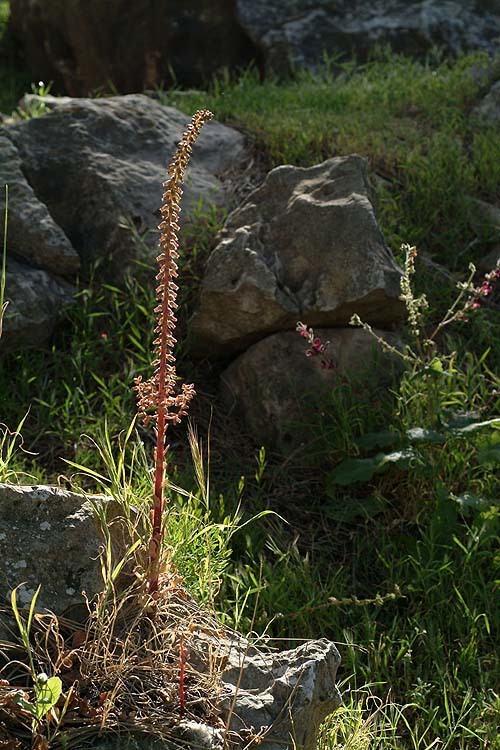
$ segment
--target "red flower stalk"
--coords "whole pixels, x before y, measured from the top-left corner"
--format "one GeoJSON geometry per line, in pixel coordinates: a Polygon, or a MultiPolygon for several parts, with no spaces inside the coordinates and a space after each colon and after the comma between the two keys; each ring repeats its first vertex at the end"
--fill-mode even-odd
{"type": "Polygon", "coordinates": [[[181,634],[180,641],[179,664],[179,705],[181,714],[185,714],[185,670],[187,658],[187,654],[184,642],[183,636],[181,634]]]}
{"type": "Polygon", "coordinates": [[[140,375],[136,378],[134,388],[138,394],[138,416],[146,425],[151,421],[155,422],[156,440],[154,482],[154,498],[152,532],[149,550],[149,592],[153,593],[158,590],[163,530],[162,524],[164,503],[163,493],[165,473],[166,439],[166,430],[169,422],[178,423],[187,412],[189,404],[195,393],[193,385],[182,384],[181,391],[177,393],[174,347],[176,340],[173,334],[177,320],[175,314],[177,307],[176,299],[178,288],[174,281],[177,276],[178,243],[177,234],[179,227],[180,202],[182,194],[182,185],[193,144],[197,138],[204,123],[213,117],[211,112],[203,110],[196,112],[186,131],[167,170],[168,178],[164,184],[163,204],[161,209],[162,221],[159,226],[161,233],[160,238],[159,271],[156,277],[158,284],[156,291],[158,304],[155,308],[157,319],[154,344],[156,357],[153,363],[155,370],[153,376],[145,382],[140,375]]]}

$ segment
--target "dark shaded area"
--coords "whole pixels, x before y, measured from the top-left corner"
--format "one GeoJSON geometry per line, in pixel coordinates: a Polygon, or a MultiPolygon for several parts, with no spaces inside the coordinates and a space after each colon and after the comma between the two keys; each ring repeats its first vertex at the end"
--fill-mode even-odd
{"type": "Polygon", "coordinates": [[[105,3],[95,0],[34,0],[15,0],[11,4],[11,27],[19,43],[25,50],[27,63],[38,79],[54,81],[53,91],[81,97],[100,90],[127,93],[174,84],[190,86],[206,83],[218,72],[225,68],[235,69],[244,67],[259,57],[255,48],[236,21],[233,0],[190,0],[165,3],[161,0],[109,0],[105,3]]]}

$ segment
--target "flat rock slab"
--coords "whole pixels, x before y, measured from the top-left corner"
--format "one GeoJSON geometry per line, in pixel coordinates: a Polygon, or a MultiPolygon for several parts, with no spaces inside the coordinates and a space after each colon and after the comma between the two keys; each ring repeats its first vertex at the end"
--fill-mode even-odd
{"type": "MultiPolygon", "coordinates": [[[[189,117],[144,95],[136,94],[100,99],[47,98],[48,114],[20,122],[8,128],[8,136],[16,147],[22,163],[23,172],[38,198],[46,205],[53,219],[63,231],[86,267],[99,259],[102,268],[119,272],[128,261],[142,253],[150,260],[155,256],[158,238],[156,230],[159,221],[163,182],[166,178],[166,167],[189,122],[189,117]]],[[[201,201],[221,205],[226,197],[219,175],[240,165],[245,155],[243,136],[234,130],[212,121],[206,125],[194,149],[194,158],[188,170],[183,204],[184,218],[193,217],[201,201]]]]}
{"type": "Polygon", "coordinates": [[[363,158],[354,155],[334,158],[309,168],[281,166],[269,172],[263,184],[249,196],[245,203],[228,217],[221,241],[210,256],[202,283],[199,303],[191,322],[194,355],[226,355],[240,351],[272,332],[294,328],[298,319],[316,327],[346,326],[354,312],[370,324],[389,329],[404,319],[404,305],[399,298],[401,272],[385,243],[375,216],[366,162],[363,158]]]}
{"type": "Polygon", "coordinates": [[[29,604],[37,587],[41,584],[41,590],[37,600],[37,608],[41,610],[45,608],[59,615],[69,606],[83,603],[82,590],[90,599],[102,589],[103,583],[99,558],[104,539],[93,505],[105,506],[110,518],[121,514],[117,502],[103,496],[84,496],[59,488],[44,486],[18,486],[0,483],[0,595],[6,599],[13,588],[24,582],[18,593],[19,604],[24,606],[29,604]]]}
{"type": "MultiPolygon", "coordinates": [[[[259,443],[275,447],[284,452],[315,439],[314,428],[314,415],[325,410],[334,389],[343,385],[346,376],[356,399],[365,400],[373,398],[373,394],[393,383],[402,363],[397,354],[384,353],[373,337],[362,328],[316,329],[315,333],[324,343],[329,342],[325,355],[325,362],[332,361],[334,368],[322,368],[320,358],[306,357],[307,343],[295,332],[276,333],[261,340],[232,362],[221,376],[221,394],[227,408],[242,419],[248,431],[259,443]]],[[[396,349],[402,346],[396,334],[374,330],[396,349]]]]}

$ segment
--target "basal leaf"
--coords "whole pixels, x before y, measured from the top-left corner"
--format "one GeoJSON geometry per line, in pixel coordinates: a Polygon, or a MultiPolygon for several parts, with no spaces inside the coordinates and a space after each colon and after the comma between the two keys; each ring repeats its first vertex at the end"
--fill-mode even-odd
{"type": "Polygon", "coordinates": [[[375,474],[383,471],[390,465],[396,465],[400,468],[405,469],[409,467],[412,460],[419,457],[412,448],[407,448],[402,450],[393,452],[388,454],[383,453],[379,453],[375,456],[370,458],[348,458],[343,460],[329,475],[328,481],[341,485],[348,485],[356,483],[369,481],[375,474]]]}
{"type": "Polygon", "coordinates": [[[369,481],[375,474],[380,463],[379,455],[372,458],[365,458],[361,459],[355,458],[349,458],[345,459],[339,464],[335,468],[329,475],[328,480],[336,484],[343,485],[348,485],[356,483],[369,481]]]}
{"type": "Polygon", "coordinates": [[[371,450],[375,448],[384,448],[395,444],[400,441],[400,434],[394,431],[391,431],[370,432],[363,435],[356,439],[355,443],[360,448],[366,450],[371,450]]]}
{"type": "Polygon", "coordinates": [[[492,466],[500,465],[500,445],[490,445],[492,446],[486,447],[478,452],[478,460],[479,464],[483,465],[492,466]]]}
{"type": "Polygon", "coordinates": [[[452,428],[453,432],[461,434],[469,434],[477,431],[485,427],[490,426],[500,425],[500,418],[496,417],[491,419],[479,422],[474,422],[464,426],[456,428],[452,428]]]}
{"type": "Polygon", "coordinates": [[[384,510],[387,504],[380,498],[373,496],[363,498],[348,498],[344,501],[339,501],[335,504],[327,504],[324,510],[325,515],[332,520],[339,522],[348,523],[354,521],[359,518],[371,518],[384,510]]]}

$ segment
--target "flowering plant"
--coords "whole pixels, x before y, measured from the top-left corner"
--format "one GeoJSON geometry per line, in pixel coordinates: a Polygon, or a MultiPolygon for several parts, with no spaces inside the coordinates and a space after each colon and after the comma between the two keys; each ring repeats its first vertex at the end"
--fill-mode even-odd
{"type": "Polygon", "coordinates": [[[182,384],[180,392],[177,392],[174,347],[176,340],[173,334],[177,320],[175,314],[177,307],[176,299],[178,288],[174,280],[177,276],[178,243],[177,234],[179,227],[180,202],[182,194],[182,185],[193,144],[197,138],[204,123],[213,117],[211,112],[202,109],[195,114],[179,145],[175,155],[168,169],[169,178],[164,184],[165,190],[163,198],[160,244],[161,251],[157,259],[159,264],[156,308],[157,324],[155,331],[157,337],[154,342],[156,357],[153,363],[155,370],[153,376],[145,382],[140,375],[135,380],[135,389],[138,395],[138,415],[145,425],[154,421],[156,437],[152,529],[149,551],[149,592],[153,593],[158,590],[162,543],[164,528],[163,524],[165,467],[165,461],[168,448],[166,444],[166,431],[169,423],[178,423],[187,412],[191,400],[196,393],[192,384],[182,384]]]}

